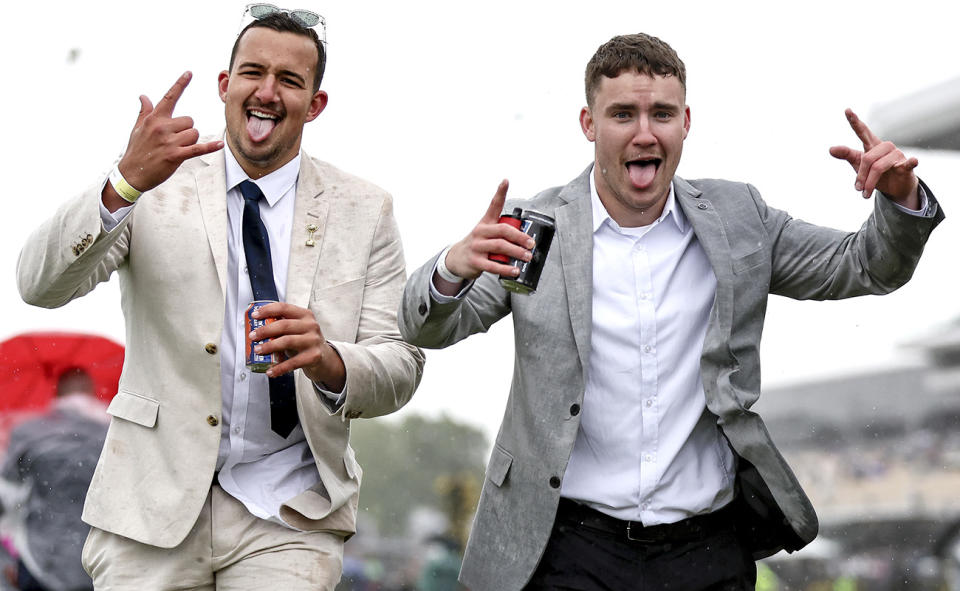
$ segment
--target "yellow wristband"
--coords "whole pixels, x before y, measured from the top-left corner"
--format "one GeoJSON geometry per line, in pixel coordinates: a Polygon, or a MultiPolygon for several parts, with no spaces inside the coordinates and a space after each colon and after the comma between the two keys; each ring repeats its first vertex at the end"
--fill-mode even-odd
{"type": "Polygon", "coordinates": [[[135,202],[143,193],[131,186],[124,178],[120,172],[118,166],[114,166],[109,176],[109,180],[111,184],[120,197],[131,204],[135,202]]]}

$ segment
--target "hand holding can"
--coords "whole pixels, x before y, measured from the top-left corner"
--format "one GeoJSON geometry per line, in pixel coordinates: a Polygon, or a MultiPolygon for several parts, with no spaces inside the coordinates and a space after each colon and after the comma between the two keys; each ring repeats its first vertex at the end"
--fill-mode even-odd
{"type": "Polygon", "coordinates": [[[502,214],[498,223],[505,223],[517,228],[534,239],[535,245],[531,251],[532,256],[530,261],[524,261],[497,254],[489,254],[489,259],[518,268],[519,273],[516,277],[501,275],[499,279],[500,284],[509,291],[525,295],[535,293],[539,280],[555,231],[555,224],[553,218],[532,210],[525,211],[520,208],[515,208],[511,214],[502,214]]]}

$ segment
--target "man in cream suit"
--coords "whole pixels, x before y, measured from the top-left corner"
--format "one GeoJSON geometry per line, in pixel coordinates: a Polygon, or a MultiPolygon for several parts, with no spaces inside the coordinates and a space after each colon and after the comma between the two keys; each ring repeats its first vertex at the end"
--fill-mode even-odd
{"type": "Polygon", "coordinates": [[[877,189],[873,213],[858,233],[848,233],[809,225],[767,206],[751,185],[715,180],[688,181],[674,176],[690,124],[683,63],[668,44],[642,33],[614,38],[597,49],[586,70],[587,105],[579,114],[583,133],[595,146],[595,162],[566,186],[546,190],[530,200],[506,205],[542,212],[556,219],[556,234],[535,295],[515,295],[501,288],[495,276],[516,270],[487,259],[491,252],[530,261],[533,240],[497,219],[505,203],[506,183],[502,183],[481,222],[463,239],[424,264],[408,281],[400,314],[401,334],[422,347],[447,347],[512,313],[516,354],[512,386],[461,571],[461,582],[474,591],[530,589],[754,589],[756,558],[802,547],[816,536],[817,520],[813,508],[751,407],[760,394],[759,346],[768,293],[803,299],[841,298],[892,291],[909,280],[931,229],[944,217],[932,195],[912,173],[917,163],[888,142],[882,142],[849,110],[846,115],[864,150],[834,147],[830,153],[849,162],[857,173],[856,188],[867,198],[877,189]]]}
{"type": "Polygon", "coordinates": [[[325,61],[324,46],[314,27],[323,24],[318,14],[250,4],[252,22],[239,35],[227,70],[219,75],[219,94],[225,105],[225,141],[202,142],[189,117],[173,117],[173,107],[191,78],[187,72],[154,107],[146,96],[123,158],[110,176],[67,203],[31,236],[20,257],[17,280],[25,301],[53,308],[85,294],[118,272],[126,327],[126,360],[119,392],[110,406],[111,424],[82,515],[93,528],[84,549],[84,565],[99,589],[333,589],[341,574],[343,540],[354,532],[361,472],[348,443],[350,420],[392,413],[409,400],[421,376],[423,354],[400,339],[395,318],[406,271],[390,196],[377,187],[300,152],[303,126],[322,112],[328,97],[319,87],[325,61]],[[245,365],[244,310],[268,284],[279,302],[261,308],[262,317],[275,320],[252,334],[253,341],[268,339],[260,353],[277,353],[281,361],[264,374],[252,373],[245,365]]]}

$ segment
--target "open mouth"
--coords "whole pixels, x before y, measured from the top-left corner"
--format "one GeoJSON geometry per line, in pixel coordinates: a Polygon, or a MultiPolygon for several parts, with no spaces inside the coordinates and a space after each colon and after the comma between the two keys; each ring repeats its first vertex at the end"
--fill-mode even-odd
{"type": "Polygon", "coordinates": [[[277,124],[281,119],[279,115],[257,108],[252,108],[247,110],[247,130],[251,140],[255,142],[260,142],[266,139],[270,135],[277,124]]]}
{"type": "Polygon", "coordinates": [[[642,189],[648,188],[653,181],[662,161],[660,158],[637,158],[626,163],[626,165],[630,179],[635,188],[642,189]]]}

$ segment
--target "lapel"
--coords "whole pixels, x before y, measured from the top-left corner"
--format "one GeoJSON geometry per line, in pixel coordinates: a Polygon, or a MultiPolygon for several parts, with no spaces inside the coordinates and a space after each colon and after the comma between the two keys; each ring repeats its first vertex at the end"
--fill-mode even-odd
{"type": "Polygon", "coordinates": [[[717,336],[723,344],[728,340],[731,330],[734,296],[731,248],[722,221],[713,204],[701,191],[679,177],[674,177],[675,198],[693,228],[695,234],[710,262],[717,280],[716,294],[711,321],[722,332],[717,336]]]}
{"type": "Polygon", "coordinates": [[[592,323],[592,268],[593,250],[592,211],[589,184],[589,175],[592,170],[592,163],[581,175],[562,188],[558,196],[564,203],[556,209],[556,229],[559,243],[564,285],[575,342],[584,372],[588,366],[590,351],[590,338],[592,323]]]}
{"type": "Polygon", "coordinates": [[[310,295],[317,268],[324,236],[329,202],[329,195],[325,198],[321,198],[326,189],[319,169],[316,164],[308,155],[303,152],[297,184],[295,206],[291,236],[290,253],[285,298],[287,302],[304,308],[308,307],[310,295]]]}
{"type": "Polygon", "coordinates": [[[200,161],[205,164],[196,175],[197,193],[204,227],[213,257],[221,289],[221,298],[225,298],[228,259],[226,189],[225,180],[225,161],[222,150],[198,157],[200,161]]]}

